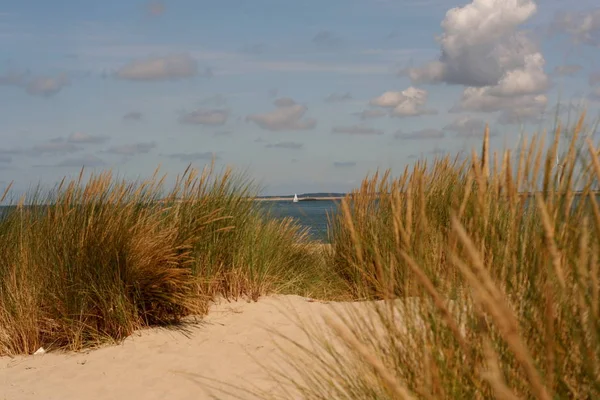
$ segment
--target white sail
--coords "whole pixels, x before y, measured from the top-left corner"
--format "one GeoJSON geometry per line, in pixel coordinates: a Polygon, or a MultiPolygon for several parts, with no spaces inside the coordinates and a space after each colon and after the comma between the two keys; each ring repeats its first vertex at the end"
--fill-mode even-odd
{"type": "Polygon", "coordinates": [[[293,202],[298,202],[299,200],[297,196],[297,194],[295,194],[294,197],[293,202]]]}

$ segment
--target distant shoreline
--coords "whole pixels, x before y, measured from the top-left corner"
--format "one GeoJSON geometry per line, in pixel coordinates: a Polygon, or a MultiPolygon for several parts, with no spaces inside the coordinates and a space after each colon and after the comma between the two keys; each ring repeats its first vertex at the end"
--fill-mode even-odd
{"type": "MultiPolygon", "coordinates": [[[[298,198],[299,202],[308,201],[326,201],[341,200],[344,198],[342,197],[308,197],[304,198],[298,198]]],[[[253,200],[258,201],[293,201],[293,197],[258,197],[253,200]]]]}

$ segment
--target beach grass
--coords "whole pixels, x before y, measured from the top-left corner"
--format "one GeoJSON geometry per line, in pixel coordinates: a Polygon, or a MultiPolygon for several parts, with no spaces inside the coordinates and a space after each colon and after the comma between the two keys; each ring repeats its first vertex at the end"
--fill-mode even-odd
{"type": "Polygon", "coordinates": [[[286,356],[297,375],[277,376],[305,399],[433,399],[517,399],[600,398],[600,263],[600,211],[597,194],[600,171],[599,151],[588,137],[583,148],[579,147],[584,125],[584,113],[574,128],[564,156],[556,163],[561,132],[560,124],[552,135],[537,135],[520,143],[520,149],[489,155],[489,130],[484,132],[483,149],[464,160],[445,157],[431,163],[419,162],[395,179],[387,172],[366,178],[358,189],[342,201],[341,213],[331,216],[332,270],[344,281],[354,300],[365,300],[371,312],[340,314],[326,326],[303,326],[312,346],[291,343],[296,350],[286,356]]]}
{"type": "MultiPolygon", "coordinates": [[[[0,355],[30,354],[39,348],[76,350],[122,340],[139,328],[178,323],[188,315],[204,315],[215,297],[255,299],[274,292],[333,300],[352,300],[370,311],[340,314],[323,327],[299,326],[310,338],[311,348],[295,342],[286,358],[297,374],[272,375],[307,399],[345,399],[368,398],[515,399],[600,398],[600,207],[598,203],[600,164],[598,149],[585,135],[585,113],[572,128],[565,152],[559,157],[559,143],[564,132],[559,123],[554,132],[523,139],[516,149],[490,154],[488,128],[483,133],[483,147],[468,157],[441,157],[431,162],[419,161],[396,178],[388,171],[368,176],[357,189],[342,200],[339,213],[330,215],[329,246],[311,241],[306,230],[290,219],[275,219],[254,200],[259,188],[243,175],[227,170],[217,174],[212,167],[199,172],[189,167],[169,190],[159,172],[144,182],[119,181],[109,171],[62,182],[51,191],[34,190],[7,209],[0,222],[0,355]]],[[[11,195],[8,188],[0,202],[11,195]]]]}
{"type": "MultiPolygon", "coordinates": [[[[216,297],[257,299],[261,295],[275,292],[328,293],[329,289],[322,290],[322,257],[316,253],[305,229],[289,219],[277,220],[269,217],[251,200],[259,189],[246,177],[226,170],[217,175],[212,166],[202,171],[187,168],[170,190],[165,189],[165,177],[156,172],[151,179],[140,182],[118,180],[108,171],[97,174],[84,181],[83,173],[76,179],[63,181],[52,190],[34,190],[7,208],[0,222],[0,355],[31,354],[39,348],[75,350],[121,340],[137,329],[156,325],[173,324],[190,314],[201,315],[207,312],[210,301],[216,297]]],[[[1,201],[11,196],[8,190],[1,201]]]]}

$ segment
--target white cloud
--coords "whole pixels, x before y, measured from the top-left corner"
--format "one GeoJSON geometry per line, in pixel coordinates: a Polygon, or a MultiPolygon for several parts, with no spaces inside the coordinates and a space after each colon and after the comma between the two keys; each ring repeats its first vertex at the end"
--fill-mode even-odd
{"type": "Polygon", "coordinates": [[[200,109],[183,115],[179,118],[179,122],[186,124],[199,124],[213,126],[218,126],[226,124],[229,114],[228,110],[218,109],[207,110],[200,109]]]}
{"type": "Polygon", "coordinates": [[[291,99],[283,100],[279,99],[274,102],[277,108],[273,111],[261,114],[253,114],[246,117],[246,121],[251,121],[255,123],[260,127],[266,130],[275,131],[298,130],[307,130],[316,128],[317,121],[312,118],[303,118],[307,111],[307,107],[296,103],[291,99]]]}
{"type": "Polygon", "coordinates": [[[545,60],[536,43],[527,36],[525,32],[516,30],[536,13],[536,4],[531,0],[473,0],[470,4],[449,10],[441,25],[444,33],[437,39],[441,46],[441,54],[440,58],[421,67],[408,69],[408,74],[413,82],[444,83],[468,86],[468,89],[483,90],[487,96],[507,97],[539,94],[545,91],[549,85],[549,80],[544,71],[545,60]]]}
{"type": "Polygon", "coordinates": [[[469,137],[474,136],[480,136],[483,134],[486,124],[484,120],[466,115],[461,115],[456,118],[449,124],[444,127],[444,130],[455,132],[459,136],[469,137]]]}
{"type": "Polygon", "coordinates": [[[532,117],[536,115],[540,115],[545,109],[547,105],[548,99],[546,95],[530,95],[518,96],[513,98],[504,96],[495,96],[490,87],[474,88],[476,87],[469,87],[464,90],[459,103],[451,108],[449,112],[475,111],[473,112],[491,112],[502,111],[507,115],[519,115],[532,117]]]}
{"type": "Polygon", "coordinates": [[[505,75],[500,80],[496,86],[490,86],[490,94],[498,96],[515,96],[531,94],[539,94],[546,90],[549,83],[548,78],[544,72],[543,68],[545,63],[543,56],[539,53],[524,56],[524,63],[523,67],[507,71],[505,75]]]}
{"type": "Polygon", "coordinates": [[[403,92],[393,91],[388,91],[370,101],[370,104],[376,106],[388,108],[393,108],[402,102],[409,98],[402,93],[409,91],[417,91],[417,89],[411,87],[403,92]]]}
{"type": "Polygon", "coordinates": [[[149,58],[131,62],[116,71],[115,76],[120,79],[140,81],[154,81],[190,78],[198,75],[198,66],[197,61],[188,54],[175,54],[169,56],[149,58]]]}
{"type": "Polygon", "coordinates": [[[426,90],[410,87],[403,91],[388,91],[370,101],[370,105],[386,108],[391,108],[391,115],[400,117],[415,116],[427,114],[433,114],[437,111],[426,109],[423,107],[427,101],[428,93],[426,90]]]}

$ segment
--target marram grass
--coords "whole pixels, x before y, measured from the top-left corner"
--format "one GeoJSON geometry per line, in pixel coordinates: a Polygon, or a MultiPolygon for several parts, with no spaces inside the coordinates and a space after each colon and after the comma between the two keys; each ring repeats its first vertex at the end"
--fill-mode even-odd
{"type": "Polygon", "coordinates": [[[233,175],[229,169],[217,176],[210,167],[201,172],[188,168],[169,192],[164,191],[164,178],[157,175],[145,182],[135,183],[115,180],[109,171],[93,176],[84,183],[82,178],[63,182],[54,190],[47,192],[36,191],[23,198],[5,213],[0,222],[0,355],[30,354],[39,348],[75,350],[125,338],[137,329],[148,326],[177,323],[185,315],[206,313],[210,300],[216,296],[256,298],[266,293],[291,291],[310,294],[328,293],[319,289],[323,266],[304,230],[290,220],[274,220],[263,213],[252,199],[257,190],[245,177],[233,175]]]}
{"type": "Polygon", "coordinates": [[[545,134],[521,143],[520,151],[489,155],[487,128],[482,152],[462,161],[442,157],[431,164],[419,162],[397,179],[387,174],[371,176],[343,201],[341,214],[331,216],[332,268],[357,300],[378,300],[364,303],[372,312],[343,315],[327,328],[304,326],[313,346],[294,345],[301,353],[289,353],[288,359],[297,372],[297,377],[278,377],[306,399],[525,399],[600,398],[600,210],[597,191],[600,175],[599,151],[588,138],[583,149],[577,147],[584,120],[584,114],[574,128],[565,156],[556,164],[561,127],[557,128],[553,141],[545,145],[545,134]],[[582,150],[589,154],[585,159],[578,156],[582,150]]]}
{"type": "Polygon", "coordinates": [[[319,252],[301,228],[290,220],[276,221],[260,210],[251,199],[257,190],[246,180],[227,171],[216,177],[212,170],[184,172],[173,189],[165,194],[163,180],[156,175],[146,182],[130,183],[113,179],[111,172],[63,183],[54,192],[34,192],[13,207],[0,222],[0,355],[30,353],[42,346],[51,349],[77,349],[123,338],[142,327],[175,323],[190,314],[204,314],[214,296],[257,298],[271,292],[363,300],[371,312],[345,315],[321,330],[303,326],[313,346],[289,357],[299,375],[280,377],[305,399],[455,399],[600,398],[600,207],[597,199],[600,170],[598,150],[589,139],[582,151],[578,146],[585,116],[575,125],[566,154],[556,163],[561,126],[548,144],[544,134],[522,142],[518,151],[490,154],[487,129],[481,153],[464,160],[447,158],[418,163],[395,179],[388,173],[369,177],[342,202],[341,213],[331,216],[331,251],[319,252]]]}

